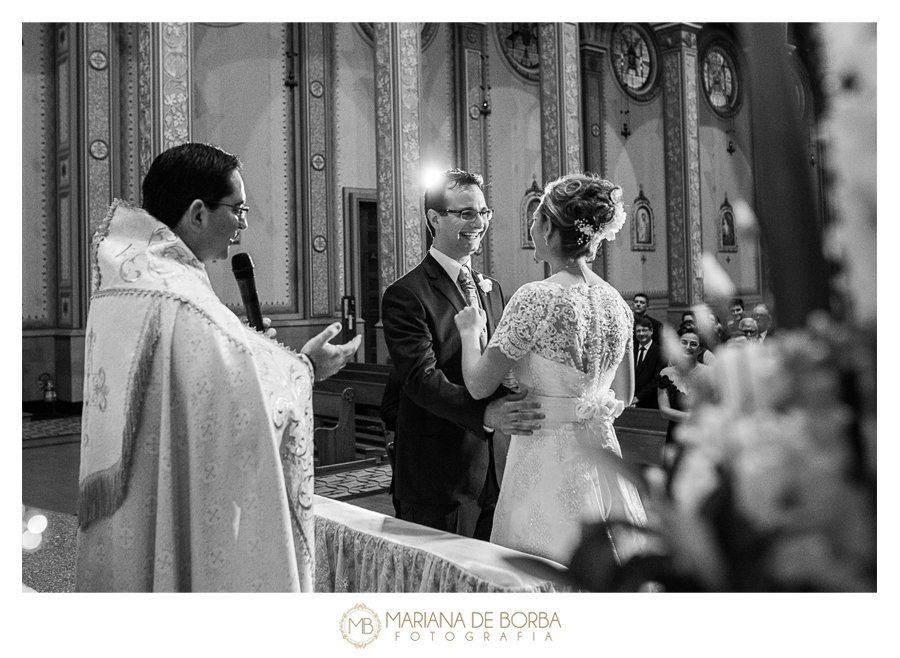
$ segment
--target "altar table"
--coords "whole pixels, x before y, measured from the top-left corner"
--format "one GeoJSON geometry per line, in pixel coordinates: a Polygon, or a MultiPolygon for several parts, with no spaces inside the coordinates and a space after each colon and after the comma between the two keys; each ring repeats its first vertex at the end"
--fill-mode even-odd
{"type": "MultiPolygon", "coordinates": [[[[507,557],[532,557],[517,551],[486,542],[439,531],[317,495],[314,500],[316,549],[315,592],[540,592],[571,591],[556,579],[530,573],[506,562],[507,557]]],[[[565,569],[561,564],[534,557],[550,567],[565,569]]]]}

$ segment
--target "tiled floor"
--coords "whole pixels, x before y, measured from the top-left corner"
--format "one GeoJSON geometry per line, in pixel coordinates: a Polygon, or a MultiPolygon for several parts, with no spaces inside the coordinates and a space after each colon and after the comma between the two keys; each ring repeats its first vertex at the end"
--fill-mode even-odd
{"type": "MultiPolygon", "coordinates": [[[[42,421],[23,422],[23,500],[27,504],[64,513],[74,514],[77,495],[77,485],[80,451],[79,438],[81,423],[80,416],[42,421]]],[[[389,463],[360,470],[317,476],[315,480],[315,493],[329,498],[351,501],[388,492],[391,478],[391,469],[389,463]]]]}
{"type": "MultiPolygon", "coordinates": [[[[78,478],[80,459],[80,417],[23,422],[22,481],[22,503],[30,509],[37,508],[46,514],[48,521],[41,546],[32,553],[23,552],[23,584],[39,592],[61,592],[74,591],[75,540],[77,520],[78,478]]],[[[390,464],[358,470],[315,477],[315,494],[343,501],[393,517],[394,510],[388,489],[391,477],[390,464]]]]}

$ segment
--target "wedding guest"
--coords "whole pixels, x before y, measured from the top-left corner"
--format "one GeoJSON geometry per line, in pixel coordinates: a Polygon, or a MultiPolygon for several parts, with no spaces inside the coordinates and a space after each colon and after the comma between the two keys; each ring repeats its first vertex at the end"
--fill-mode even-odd
{"type": "MultiPolygon", "coordinates": [[[[580,540],[582,521],[621,520],[636,525],[646,525],[646,516],[637,490],[619,474],[598,469],[582,452],[585,444],[622,456],[612,422],[633,398],[632,314],[618,291],[592,271],[589,265],[603,239],[612,239],[626,220],[621,188],[593,174],[571,174],[547,184],[530,227],[537,259],[549,263],[552,274],[547,280],[525,284],[514,295],[483,355],[478,340],[487,321],[486,314],[471,306],[455,316],[463,344],[463,370],[466,387],[476,399],[491,395],[512,367],[516,379],[530,390],[529,397],[540,401],[546,420],[532,433],[513,432],[503,484],[498,502],[491,542],[566,563],[580,540]]],[[[641,541],[630,532],[618,527],[611,531],[618,555],[623,559],[640,549],[641,541]]]]}
{"type": "Polygon", "coordinates": [[[635,354],[635,394],[631,402],[631,406],[642,408],[658,409],[656,380],[662,368],[667,364],[660,345],[652,339],[652,324],[649,318],[645,316],[635,319],[634,335],[636,340],[634,348],[635,354]]]}
{"type": "Polygon", "coordinates": [[[730,332],[735,329],[737,329],[740,322],[744,317],[744,301],[740,298],[732,298],[730,305],[731,318],[728,320],[726,329],[730,332]]]}
{"type": "Polygon", "coordinates": [[[480,246],[494,213],[485,203],[481,175],[451,168],[426,190],[424,204],[427,222],[435,240],[422,262],[386,288],[382,301],[382,317],[386,343],[396,370],[399,395],[396,423],[395,493],[403,520],[470,537],[489,540],[499,487],[494,450],[494,432],[529,434],[539,426],[539,405],[502,389],[483,399],[473,399],[463,383],[461,343],[452,318],[467,305],[479,308],[488,316],[483,338],[489,340],[501,315],[505,301],[498,281],[471,269],[471,257],[480,246]]]}
{"type": "Polygon", "coordinates": [[[676,434],[676,427],[690,415],[690,395],[699,377],[704,376],[705,365],[699,362],[697,357],[700,349],[700,336],[692,326],[682,326],[678,331],[679,342],[681,353],[670,356],[673,364],[662,369],[658,382],[658,404],[662,417],[670,421],[667,429],[665,467],[669,469],[673,468],[681,449],[676,434]]]}
{"type": "Polygon", "coordinates": [[[750,342],[759,342],[759,330],[756,321],[751,318],[743,318],[738,325],[738,329],[746,338],[750,342]]]}
{"type": "Polygon", "coordinates": [[[751,318],[756,322],[758,331],[758,342],[762,343],[769,337],[773,336],[774,332],[772,328],[772,317],[766,305],[761,303],[755,306],[751,313],[751,318]]]}
{"type": "Polygon", "coordinates": [[[698,329],[696,323],[691,319],[682,323],[679,327],[678,332],[685,330],[693,332],[699,337],[700,345],[697,355],[698,362],[708,366],[713,364],[716,358],[713,352],[707,346],[706,340],[698,329]]]}
{"type": "Polygon", "coordinates": [[[648,314],[649,305],[649,298],[646,293],[638,292],[633,296],[632,305],[634,318],[645,317],[649,319],[653,327],[652,339],[658,342],[662,339],[662,323],[648,314]]]}
{"type": "Polygon", "coordinates": [[[93,281],[86,333],[85,389],[80,460],[76,585],[78,591],[146,592],[225,591],[312,591],[313,538],[312,487],[313,428],[310,401],[312,382],[334,374],[353,356],[361,338],[338,347],[327,342],[341,330],[337,322],[306,344],[298,355],[246,325],[216,297],[205,269],[210,263],[227,258],[241,231],[248,229],[246,196],[239,158],[207,144],[188,143],[166,150],[153,161],[142,184],[143,210],[116,201],[96,232],[91,250],[93,281]]]}

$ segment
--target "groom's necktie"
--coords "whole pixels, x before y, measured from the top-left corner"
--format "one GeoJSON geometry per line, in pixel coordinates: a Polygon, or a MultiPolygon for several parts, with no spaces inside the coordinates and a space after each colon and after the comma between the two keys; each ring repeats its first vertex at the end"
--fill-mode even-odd
{"type": "MultiPolygon", "coordinates": [[[[462,266],[459,271],[458,282],[466,300],[467,305],[479,308],[480,306],[474,282],[467,266],[462,266]]],[[[480,339],[482,351],[486,344],[486,327],[482,332],[480,339]]]]}

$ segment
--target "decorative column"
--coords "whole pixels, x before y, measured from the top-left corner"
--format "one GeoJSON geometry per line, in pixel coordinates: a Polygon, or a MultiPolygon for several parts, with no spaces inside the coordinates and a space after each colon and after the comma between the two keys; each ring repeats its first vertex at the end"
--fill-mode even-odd
{"type": "Polygon", "coordinates": [[[417,23],[375,23],[376,162],[382,289],[418,264],[423,256],[424,246],[421,210],[419,115],[420,62],[419,27],[417,23]]]}
{"type": "MultiPolygon", "coordinates": [[[[78,185],[81,164],[78,156],[80,127],[78,123],[79,92],[77,63],[78,59],[77,44],[79,37],[77,24],[61,23],[56,28],[56,50],[57,146],[56,152],[57,168],[57,235],[58,255],[57,272],[58,280],[57,315],[59,328],[73,328],[79,326],[82,314],[79,293],[79,262],[86,254],[86,249],[81,249],[79,225],[81,194],[78,185]]],[[[84,317],[87,311],[85,302],[84,317]]]]}
{"type": "Polygon", "coordinates": [[[190,142],[191,129],[190,122],[192,114],[190,102],[191,97],[190,64],[190,31],[188,23],[161,23],[159,37],[159,59],[161,66],[161,78],[160,85],[162,89],[160,115],[162,122],[160,152],[174,146],[190,142]]]}
{"type": "Polygon", "coordinates": [[[540,63],[540,96],[542,151],[542,174],[545,183],[553,180],[564,174],[582,171],[581,136],[580,130],[578,62],[578,29],[575,23],[541,23],[538,29],[538,43],[540,63]]]}
{"type": "Polygon", "coordinates": [[[336,274],[340,275],[343,261],[343,222],[333,220],[334,210],[329,193],[332,188],[332,168],[327,161],[333,151],[330,147],[331,103],[332,94],[326,92],[331,86],[327,52],[330,47],[330,27],[324,23],[301,23],[300,28],[300,53],[297,65],[300,69],[300,82],[299,89],[302,111],[301,128],[303,135],[297,167],[304,184],[304,193],[302,201],[305,231],[311,238],[306,241],[304,258],[307,281],[311,282],[309,289],[311,318],[332,316],[338,306],[338,290],[343,290],[343,285],[336,286],[336,274]]]}
{"type": "MultiPolygon", "coordinates": [[[[488,150],[490,103],[486,49],[487,27],[483,24],[456,24],[454,28],[455,61],[455,96],[457,100],[457,165],[467,171],[480,173],[488,184],[491,180],[490,159],[488,150]]],[[[474,269],[490,274],[492,237],[493,231],[488,231],[479,250],[472,257],[474,269]]],[[[491,206],[490,184],[484,190],[487,206],[491,206]]]]}
{"type": "Polygon", "coordinates": [[[655,28],[659,36],[661,52],[664,117],[664,140],[669,273],[669,307],[686,306],[703,301],[703,284],[701,264],[702,244],[700,205],[699,129],[698,124],[698,66],[697,35],[699,25],[680,23],[662,25],[655,28]]]}
{"type": "MultiPolygon", "coordinates": [[[[584,170],[605,175],[604,112],[605,103],[604,94],[604,78],[608,53],[609,36],[601,23],[584,23],[579,26],[580,30],[581,85],[582,93],[582,122],[584,138],[584,170]]],[[[608,242],[603,239],[591,268],[605,280],[609,278],[608,255],[608,242]]]]}

